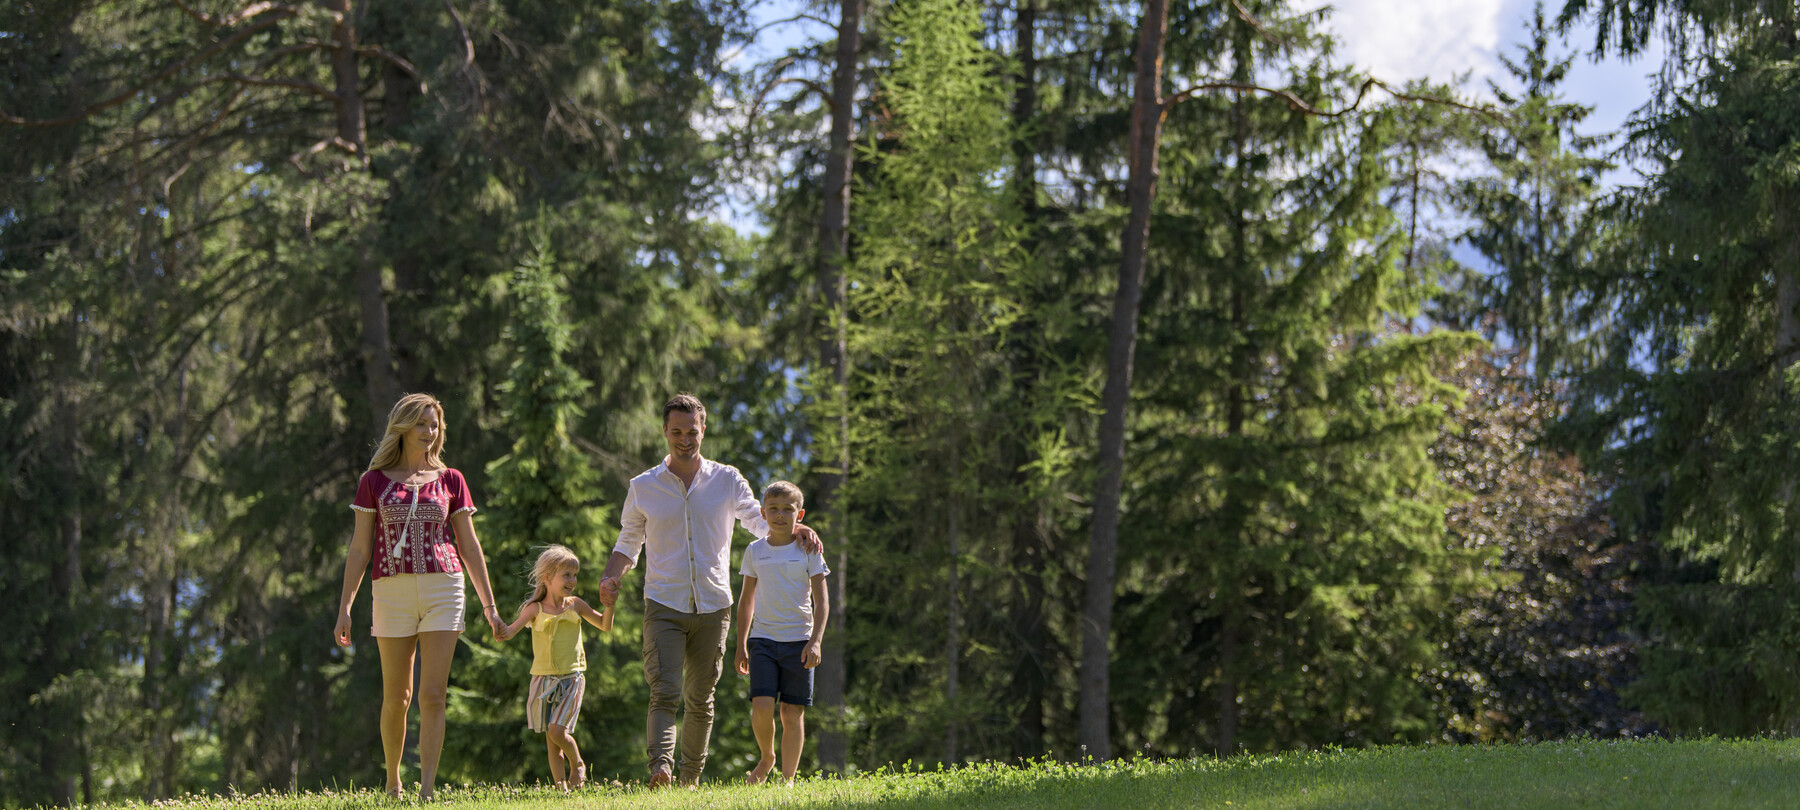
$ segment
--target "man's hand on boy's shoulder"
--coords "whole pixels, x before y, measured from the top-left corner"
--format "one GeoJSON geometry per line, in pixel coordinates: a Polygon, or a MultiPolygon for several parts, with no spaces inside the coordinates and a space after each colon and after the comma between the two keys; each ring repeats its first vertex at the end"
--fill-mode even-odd
{"type": "Polygon", "coordinates": [[[793,535],[803,551],[809,554],[819,554],[823,552],[822,540],[819,536],[811,527],[804,524],[796,524],[793,530],[793,535]]]}
{"type": "Polygon", "coordinates": [[[802,662],[804,667],[809,669],[817,667],[822,660],[821,643],[816,641],[809,641],[803,651],[802,662]]]}

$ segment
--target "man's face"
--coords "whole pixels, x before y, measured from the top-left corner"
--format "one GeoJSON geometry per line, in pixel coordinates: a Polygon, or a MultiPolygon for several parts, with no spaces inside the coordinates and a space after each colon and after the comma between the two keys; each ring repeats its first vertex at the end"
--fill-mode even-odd
{"type": "Polygon", "coordinates": [[[705,425],[695,414],[672,410],[665,419],[664,433],[671,460],[685,462],[690,462],[698,459],[705,429],[705,425]]]}
{"type": "Polygon", "coordinates": [[[795,498],[790,495],[775,494],[766,497],[761,508],[762,516],[769,525],[771,532],[778,535],[785,535],[792,532],[795,525],[799,524],[805,513],[795,502],[795,498]]]}

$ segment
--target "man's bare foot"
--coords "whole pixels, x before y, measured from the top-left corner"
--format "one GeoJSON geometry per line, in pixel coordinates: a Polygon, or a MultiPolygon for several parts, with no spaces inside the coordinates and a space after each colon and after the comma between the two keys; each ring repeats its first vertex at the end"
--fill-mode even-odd
{"type": "Polygon", "coordinates": [[[653,789],[666,787],[672,784],[672,778],[669,770],[665,767],[659,767],[651,771],[649,779],[649,787],[653,789]]]}
{"type": "Polygon", "coordinates": [[[569,782],[569,789],[579,789],[586,783],[585,772],[585,763],[580,763],[573,766],[573,774],[569,782]]]}
{"type": "Polygon", "coordinates": [[[768,775],[776,763],[774,755],[765,755],[759,761],[755,767],[746,774],[746,784],[754,785],[761,784],[767,781],[768,775]]]}

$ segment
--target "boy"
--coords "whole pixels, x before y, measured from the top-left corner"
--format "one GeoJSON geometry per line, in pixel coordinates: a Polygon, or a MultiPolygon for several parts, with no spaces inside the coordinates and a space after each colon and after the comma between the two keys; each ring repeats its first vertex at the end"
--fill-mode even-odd
{"type": "Polygon", "coordinates": [[[775,707],[779,700],[782,725],[781,763],[784,782],[793,782],[804,743],[804,711],[812,702],[813,670],[821,661],[821,642],[829,611],[824,578],[830,573],[821,553],[805,553],[794,541],[794,530],[804,516],[803,493],[791,482],[778,481],[765,488],[761,512],[770,529],[767,537],[752,542],[745,552],[740,573],[744,576],[739,605],[736,671],[751,678],[752,724],[761,752],[761,759],[746,779],[751,785],[765,782],[776,761],[774,749],[775,707]]]}

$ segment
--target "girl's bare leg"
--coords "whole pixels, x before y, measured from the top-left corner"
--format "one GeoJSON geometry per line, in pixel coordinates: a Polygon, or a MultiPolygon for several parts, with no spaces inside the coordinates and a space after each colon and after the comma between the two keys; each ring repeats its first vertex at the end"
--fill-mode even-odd
{"type": "Polygon", "coordinates": [[[766,781],[768,774],[776,764],[776,757],[774,745],[775,721],[775,697],[759,696],[752,699],[752,726],[761,754],[759,762],[747,775],[747,783],[752,784],[759,784],[766,781]]]}
{"type": "Polygon", "coordinates": [[[444,738],[448,678],[452,657],[460,634],[455,631],[432,631],[419,633],[420,669],[419,700],[420,714],[419,756],[421,769],[420,780],[420,798],[427,800],[433,797],[435,779],[444,738]]]}
{"type": "MultiPolygon", "coordinates": [[[[553,784],[560,789],[567,790],[562,749],[555,739],[553,730],[546,733],[546,738],[549,766],[553,784]]],[[[553,729],[558,727],[552,726],[553,729]]]]}
{"type": "Polygon", "coordinates": [[[551,745],[560,750],[568,765],[569,771],[568,775],[569,789],[580,788],[585,781],[585,764],[580,755],[577,743],[564,727],[553,723],[548,726],[547,739],[551,745]]]}
{"type": "Polygon", "coordinates": [[[791,783],[796,775],[805,740],[805,706],[783,703],[781,707],[782,733],[782,752],[781,761],[783,780],[791,783]]]}
{"type": "Polygon", "coordinates": [[[386,792],[397,799],[402,793],[402,783],[399,770],[405,746],[407,716],[412,700],[412,679],[417,637],[377,637],[382,670],[383,698],[380,719],[380,728],[386,768],[386,792]]]}

